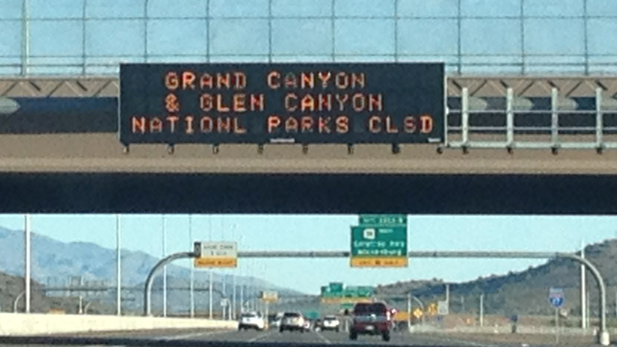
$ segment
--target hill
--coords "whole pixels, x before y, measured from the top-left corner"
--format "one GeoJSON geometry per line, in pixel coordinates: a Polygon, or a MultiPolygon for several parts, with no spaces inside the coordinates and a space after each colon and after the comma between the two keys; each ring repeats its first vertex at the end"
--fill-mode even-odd
{"type": "MultiPolygon", "coordinates": [[[[32,296],[31,297],[31,312],[41,312],[45,313],[50,311],[50,309],[63,309],[67,313],[77,313],[79,310],[79,298],[73,297],[45,297],[43,289],[44,286],[35,281],[31,281],[32,296]]],[[[25,302],[23,294],[24,290],[24,278],[0,272],[0,312],[13,312],[15,307],[15,299],[21,295],[17,305],[17,310],[22,313],[25,309],[25,302]]],[[[94,303],[88,306],[88,313],[113,313],[113,306],[98,303],[94,303]]],[[[87,302],[82,301],[82,309],[86,309],[87,302]]]]}
{"type": "MultiPolygon", "coordinates": [[[[566,299],[564,308],[574,315],[580,315],[580,264],[567,259],[552,259],[541,265],[519,272],[510,272],[505,275],[493,275],[485,278],[481,277],[476,280],[462,283],[450,283],[450,310],[455,313],[478,313],[480,303],[480,295],[484,295],[485,314],[495,314],[506,315],[519,314],[523,315],[532,314],[550,315],[554,312],[548,301],[548,292],[550,287],[563,287],[566,299]]],[[[607,301],[609,312],[615,312],[614,296],[617,288],[617,240],[613,239],[585,247],[586,258],[598,267],[608,288],[607,301]]],[[[377,295],[405,295],[410,292],[425,303],[445,300],[445,282],[435,279],[430,281],[402,281],[392,284],[377,286],[377,295]]],[[[592,274],[587,270],[587,286],[590,298],[590,311],[592,315],[598,311],[599,305],[598,290],[592,274]]]]}
{"type": "MultiPolygon", "coordinates": [[[[84,287],[95,286],[109,286],[115,284],[116,259],[116,250],[104,248],[92,243],[80,242],[65,243],[32,232],[32,279],[40,285],[53,286],[68,286],[72,277],[77,277],[77,282],[84,287]]],[[[160,259],[141,252],[130,251],[122,249],[122,270],[123,286],[128,288],[123,295],[127,309],[138,310],[143,302],[143,284],[149,272],[160,259]]],[[[24,232],[0,228],[0,270],[10,275],[17,276],[23,275],[24,264],[23,260],[24,232]]],[[[302,293],[285,288],[281,288],[262,279],[246,276],[235,276],[237,286],[244,285],[253,288],[253,296],[261,290],[277,290],[281,296],[298,295],[302,293]]],[[[169,265],[167,269],[168,277],[168,288],[175,287],[189,288],[190,269],[175,265],[169,265]]],[[[189,295],[187,290],[168,290],[168,305],[176,310],[185,311],[189,308],[189,295]]],[[[81,295],[86,296],[91,300],[108,305],[115,301],[115,291],[111,289],[106,293],[80,292],[76,290],[72,292],[73,297],[81,295]]],[[[214,288],[221,291],[224,283],[230,296],[233,283],[232,276],[213,272],[214,288]]],[[[195,288],[206,288],[209,278],[209,271],[195,271],[195,288]]],[[[156,276],[153,297],[153,310],[163,301],[156,289],[162,285],[162,276],[156,276]]],[[[209,296],[201,291],[195,295],[196,305],[205,306],[209,296]]],[[[212,297],[219,303],[221,296],[216,292],[212,297]]],[[[11,284],[16,280],[11,277],[11,284]]],[[[4,309],[5,303],[1,303],[4,309]]]]}

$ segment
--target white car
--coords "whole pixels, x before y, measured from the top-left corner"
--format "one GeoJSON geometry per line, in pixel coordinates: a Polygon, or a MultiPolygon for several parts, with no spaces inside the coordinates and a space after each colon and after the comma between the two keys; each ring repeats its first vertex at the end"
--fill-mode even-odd
{"type": "Polygon", "coordinates": [[[281,333],[287,330],[290,331],[297,331],[304,332],[306,328],[305,329],[306,324],[305,319],[301,313],[297,312],[285,312],[283,316],[281,324],[279,330],[281,333]]]}
{"type": "Polygon", "coordinates": [[[321,326],[321,330],[333,330],[337,332],[339,332],[340,328],[340,323],[339,319],[335,316],[325,316],[322,321],[321,326]]]}
{"type": "Polygon", "coordinates": [[[238,330],[254,329],[257,330],[265,330],[266,326],[265,317],[259,312],[250,312],[246,313],[242,313],[239,321],[238,330]]]}
{"type": "Polygon", "coordinates": [[[309,332],[311,329],[311,323],[309,319],[305,318],[304,319],[304,331],[305,331],[309,332]]]}
{"type": "Polygon", "coordinates": [[[269,326],[272,328],[280,328],[282,320],[282,318],[275,318],[270,324],[269,326]]]}

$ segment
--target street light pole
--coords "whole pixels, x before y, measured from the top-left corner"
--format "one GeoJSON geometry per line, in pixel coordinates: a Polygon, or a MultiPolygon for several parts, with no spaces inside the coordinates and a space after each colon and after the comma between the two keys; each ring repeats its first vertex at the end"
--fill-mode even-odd
{"type": "Polygon", "coordinates": [[[213,275],[212,270],[210,270],[209,275],[209,319],[212,319],[213,317],[213,275]]]}
{"type": "Polygon", "coordinates": [[[25,224],[25,240],[24,244],[25,248],[25,277],[25,313],[30,313],[31,309],[31,252],[31,222],[30,215],[26,213],[24,222],[25,224]]]}
{"type": "MultiPolygon", "coordinates": [[[[232,319],[236,319],[236,311],[237,307],[236,304],[236,291],[237,291],[236,287],[237,285],[236,280],[236,276],[235,272],[236,271],[232,272],[232,302],[231,306],[233,307],[232,314],[232,319]]],[[[234,223],[232,226],[232,238],[235,242],[235,232],[236,226],[234,223]]]]}
{"type": "Polygon", "coordinates": [[[121,316],[122,312],[121,297],[122,275],[121,268],[121,232],[120,215],[116,214],[116,267],[117,265],[116,272],[116,307],[117,305],[116,312],[117,316],[121,316]]]}
{"type": "MultiPolygon", "coordinates": [[[[190,259],[191,262],[190,267],[190,318],[194,318],[195,314],[195,310],[194,289],[194,268],[193,259],[190,259]]],[[[192,216],[193,215],[189,214],[189,249],[192,249],[194,240],[193,241],[192,226],[192,216]]]]}
{"type": "MultiPolygon", "coordinates": [[[[213,319],[213,276],[212,269],[210,269],[209,274],[209,319],[213,319]]],[[[211,243],[212,241],[212,217],[210,214],[209,219],[209,239],[211,243]]]]}
{"type": "MultiPolygon", "coordinates": [[[[240,303],[239,301],[240,309],[240,313],[244,313],[244,306],[245,298],[244,300],[245,294],[244,296],[245,291],[246,279],[243,275],[246,274],[241,266],[240,275],[242,279],[240,286],[240,303]]],[[[243,247],[243,241],[244,237],[240,234],[239,247],[239,248],[243,247]]]]}
{"type": "MultiPolygon", "coordinates": [[[[586,268],[584,264],[580,264],[580,287],[581,317],[581,329],[588,329],[587,322],[587,317],[586,319],[587,314],[586,309],[587,305],[586,300],[587,297],[586,292],[587,292],[586,287],[586,268]]],[[[585,241],[581,240],[581,258],[585,258],[585,247],[584,242],[585,241]]]]}
{"type": "Polygon", "coordinates": [[[240,286],[240,313],[243,313],[244,311],[244,289],[245,285],[243,282],[240,286]]]}
{"type": "MultiPolygon", "coordinates": [[[[167,317],[167,267],[166,264],[163,268],[163,317],[167,317]]],[[[166,258],[166,220],[165,215],[162,215],[162,258],[166,258]]]]}
{"type": "Polygon", "coordinates": [[[479,316],[480,314],[479,320],[480,326],[483,327],[484,325],[484,294],[481,294],[480,297],[480,303],[479,316]]]}
{"type": "Polygon", "coordinates": [[[411,330],[411,324],[412,306],[411,300],[412,295],[411,290],[408,294],[407,301],[407,324],[408,330],[411,330]]]}
{"type": "MultiPolygon", "coordinates": [[[[227,276],[224,272],[221,276],[222,282],[222,288],[223,298],[227,298],[226,288],[227,276]]],[[[222,215],[220,218],[221,239],[221,241],[225,241],[226,240],[225,235],[225,227],[223,217],[222,215]]],[[[226,318],[225,314],[226,310],[225,311],[225,306],[222,306],[222,319],[225,320],[226,318]]],[[[229,304],[229,302],[226,303],[229,304]]]]}

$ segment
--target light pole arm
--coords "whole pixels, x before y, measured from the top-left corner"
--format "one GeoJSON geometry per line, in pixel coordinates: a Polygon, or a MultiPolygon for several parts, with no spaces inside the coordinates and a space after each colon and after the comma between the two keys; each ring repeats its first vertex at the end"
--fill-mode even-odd
{"type": "Polygon", "coordinates": [[[154,278],[156,274],[157,270],[174,261],[179,259],[194,258],[197,256],[194,252],[181,252],[172,254],[160,260],[153,268],[150,272],[147,278],[145,283],[144,294],[144,316],[151,316],[151,291],[153,283],[154,278]]]}

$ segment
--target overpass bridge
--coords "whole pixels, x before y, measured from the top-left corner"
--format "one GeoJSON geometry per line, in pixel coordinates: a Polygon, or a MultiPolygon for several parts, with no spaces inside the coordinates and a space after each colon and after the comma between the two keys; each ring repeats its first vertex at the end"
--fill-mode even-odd
{"type": "Polygon", "coordinates": [[[2,116],[3,131],[0,137],[0,172],[120,172],[149,173],[364,173],[439,174],[611,174],[617,172],[617,151],[611,151],[617,144],[617,77],[595,76],[552,77],[496,76],[491,77],[451,76],[447,79],[448,106],[448,142],[443,152],[434,145],[407,145],[396,155],[392,155],[390,145],[356,145],[351,156],[348,147],[339,145],[313,145],[308,150],[298,145],[269,145],[260,155],[256,145],[227,145],[211,149],[204,145],[179,145],[174,149],[159,145],[133,145],[126,154],[117,137],[116,109],[119,83],[116,77],[7,77],[0,79],[0,96],[3,100],[5,113],[12,108],[10,98],[28,105],[30,113],[21,117],[17,114],[2,116]],[[532,116],[542,124],[529,126],[523,118],[532,116]]]}

